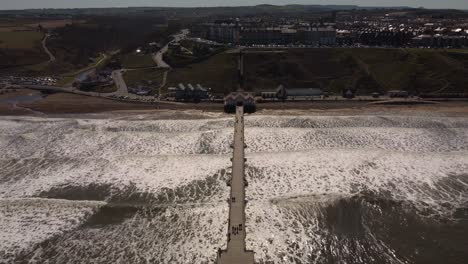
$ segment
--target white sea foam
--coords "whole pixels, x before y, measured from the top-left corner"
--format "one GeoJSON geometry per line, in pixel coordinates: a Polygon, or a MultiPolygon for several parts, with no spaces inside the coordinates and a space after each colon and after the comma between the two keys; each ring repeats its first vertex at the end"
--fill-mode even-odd
{"type": "Polygon", "coordinates": [[[464,202],[459,200],[459,193],[446,193],[446,198],[438,192],[447,192],[438,189],[437,182],[448,177],[466,174],[468,170],[467,152],[439,153],[416,153],[395,152],[379,150],[351,150],[322,149],[306,152],[292,152],[252,154],[247,156],[248,160],[247,178],[249,182],[249,190],[247,194],[249,200],[259,200],[288,197],[312,195],[351,196],[365,191],[382,192],[388,192],[397,200],[408,200],[423,201],[435,206],[432,202],[464,202]],[[434,194],[434,200],[430,196],[434,194]]]}
{"type": "MultiPolygon", "coordinates": [[[[314,256],[317,260],[325,242],[318,223],[318,217],[322,215],[321,208],[341,199],[349,198],[360,193],[369,191],[387,196],[386,198],[409,203],[423,211],[429,210],[435,214],[450,215],[455,209],[468,204],[468,179],[462,182],[455,178],[464,189],[438,184],[443,180],[468,173],[468,152],[438,153],[416,153],[358,150],[319,149],[315,151],[250,154],[248,158],[247,180],[249,184],[247,191],[247,223],[248,231],[247,239],[249,248],[254,250],[258,261],[272,260],[276,263],[287,262],[297,258],[303,263],[309,263],[314,256]],[[291,245],[299,245],[296,251],[291,252],[291,245]],[[300,199],[307,201],[306,206],[301,205],[300,199]]],[[[332,239],[332,244],[336,242],[334,250],[337,254],[346,246],[332,239]]],[[[376,252],[381,251],[384,246],[380,241],[375,241],[376,252]]]]}
{"type": "Polygon", "coordinates": [[[82,228],[64,235],[52,246],[46,249],[38,249],[35,253],[39,263],[48,259],[48,253],[54,251],[53,262],[60,263],[69,263],[77,260],[95,263],[193,263],[197,264],[206,263],[214,263],[217,249],[226,246],[226,237],[228,208],[223,204],[201,204],[197,206],[183,207],[185,206],[169,207],[161,209],[147,209],[122,222],[101,227],[93,226],[82,228]]]}
{"type": "Polygon", "coordinates": [[[10,158],[61,157],[108,157],[136,155],[141,156],[166,155],[196,154],[203,153],[228,153],[233,131],[226,128],[229,122],[223,119],[214,121],[210,120],[164,121],[131,121],[83,120],[53,120],[25,121],[23,126],[18,127],[17,123],[22,121],[0,121],[1,145],[5,150],[0,154],[0,158],[10,158]],[[12,123],[15,129],[8,128],[12,123]]]}
{"type": "MultiPolygon", "coordinates": [[[[107,186],[114,196],[129,191],[138,195],[149,194],[155,197],[167,196],[167,199],[156,199],[164,208],[146,215],[141,212],[117,224],[96,228],[77,228],[86,218],[92,207],[72,207],[77,209],[65,209],[71,219],[80,219],[74,224],[57,225],[64,233],[52,247],[58,251],[57,260],[64,262],[84,256],[95,256],[88,262],[144,261],[189,263],[203,263],[214,259],[217,247],[223,247],[226,237],[228,188],[224,184],[225,171],[230,165],[230,145],[233,134],[233,119],[221,115],[199,120],[148,120],[117,118],[102,119],[10,117],[0,118],[0,201],[9,201],[10,224],[21,218],[21,198],[57,194],[60,198],[71,187],[81,187],[80,192],[91,186],[107,186]]],[[[325,240],[331,241],[335,251],[348,249],[318,230],[320,208],[343,198],[370,191],[394,200],[407,202],[421,209],[430,208],[433,213],[446,214],[467,203],[466,182],[457,178],[468,173],[468,118],[417,116],[253,116],[246,117],[247,171],[247,213],[248,247],[254,249],[258,262],[286,263],[296,261],[310,263],[323,252],[319,250],[325,240]],[[444,184],[448,179],[464,187],[452,188],[450,184],[444,184]]],[[[19,247],[17,253],[25,248],[22,243],[32,246],[58,233],[53,233],[32,239],[25,238],[22,242],[7,237],[9,248],[19,247]]],[[[372,244],[376,252],[383,252],[396,261],[384,244],[376,240],[372,244]]],[[[51,219],[63,219],[58,209],[43,207],[51,219]]],[[[30,230],[42,224],[31,221],[30,230]]],[[[0,232],[6,232],[7,224],[0,226],[0,232]]],[[[45,257],[40,249],[35,255],[45,257]]]]}
{"type": "Polygon", "coordinates": [[[449,118],[385,116],[331,117],[307,116],[257,117],[246,117],[247,166],[246,175],[249,185],[247,189],[247,247],[255,251],[257,262],[286,263],[323,263],[333,254],[340,263],[346,263],[340,256],[362,257],[375,251],[386,256],[388,263],[401,263],[391,248],[368,233],[368,246],[361,245],[359,240],[343,240],[323,229],[323,208],[343,199],[349,198],[364,192],[371,192],[386,198],[411,204],[423,212],[449,216],[458,208],[468,205],[468,139],[467,118],[449,118]]]}
{"type": "MultiPolygon", "coordinates": [[[[38,195],[53,188],[68,186],[107,185],[117,189],[124,189],[130,186],[136,186],[139,192],[157,193],[164,188],[174,189],[181,186],[187,185],[194,181],[217,175],[221,171],[229,166],[229,156],[199,155],[191,156],[119,156],[108,159],[96,158],[77,159],[73,158],[51,159],[40,158],[36,159],[0,160],[0,166],[2,170],[2,184],[0,190],[0,197],[28,197],[38,195]]],[[[223,199],[226,193],[221,193],[216,200],[223,199]]]]}
{"type": "Polygon", "coordinates": [[[389,127],[412,128],[468,128],[468,119],[461,117],[450,117],[427,115],[406,116],[396,115],[381,115],[377,116],[373,115],[349,116],[340,115],[330,116],[321,115],[313,116],[304,115],[296,116],[278,116],[259,115],[255,116],[250,116],[246,118],[246,127],[261,127],[265,128],[269,127],[280,128],[289,127],[312,128],[322,128],[367,127],[389,127]]]}
{"type": "Polygon", "coordinates": [[[249,147],[247,152],[272,152],[297,151],[320,148],[347,149],[379,149],[391,151],[430,152],[463,151],[468,151],[468,128],[451,128],[447,129],[433,128],[394,128],[372,127],[316,128],[261,128],[255,127],[246,130],[246,143],[249,147]]]}
{"type": "Polygon", "coordinates": [[[0,263],[12,263],[17,254],[27,253],[34,245],[54,236],[60,235],[77,227],[98,210],[98,208],[105,204],[101,202],[55,200],[45,199],[0,199],[0,263]]]}
{"type": "MultiPolygon", "coordinates": [[[[226,199],[229,190],[223,181],[225,171],[230,165],[229,146],[234,131],[229,127],[232,119],[178,120],[149,120],[55,119],[23,117],[19,118],[3,118],[0,122],[0,145],[2,149],[0,156],[0,201],[10,201],[7,210],[10,217],[0,227],[3,232],[9,232],[9,237],[5,236],[11,258],[29,248],[59,233],[51,231],[58,229],[71,235],[79,233],[84,236],[93,235],[85,240],[92,240],[97,237],[104,239],[111,237],[114,242],[119,237],[124,244],[133,233],[143,232],[149,236],[142,236],[140,247],[124,246],[122,250],[143,250],[139,254],[168,262],[177,258],[199,264],[216,257],[216,250],[226,242],[227,205],[226,199]],[[109,191],[112,196],[137,194],[154,196],[175,215],[172,220],[161,225],[164,215],[154,215],[154,219],[147,219],[140,216],[96,233],[92,230],[74,230],[88,218],[82,216],[89,213],[88,208],[76,206],[71,212],[65,204],[62,209],[72,219],[81,219],[72,223],[49,220],[51,225],[57,224],[49,233],[35,237],[21,236],[20,230],[9,228],[17,220],[19,225],[35,215],[47,214],[50,219],[63,219],[59,203],[52,206],[42,206],[56,200],[42,199],[29,207],[37,205],[37,209],[22,213],[24,206],[20,198],[53,195],[68,197],[66,192],[77,192],[70,197],[80,196],[90,186],[95,186],[98,191],[109,191]],[[134,227],[127,236],[121,234],[130,227],[134,227]],[[13,239],[16,234],[24,239],[13,239]],[[144,232],[151,226],[153,231],[144,232]]],[[[40,224],[46,220],[32,221],[23,227],[31,234],[38,228],[47,228],[40,224]]],[[[106,248],[99,248],[111,262],[117,256],[108,243],[106,248]]],[[[79,250],[96,250],[95,244],[90,244],[89,248],[65,251],[63,255],[81,254],[79,250]]]]}

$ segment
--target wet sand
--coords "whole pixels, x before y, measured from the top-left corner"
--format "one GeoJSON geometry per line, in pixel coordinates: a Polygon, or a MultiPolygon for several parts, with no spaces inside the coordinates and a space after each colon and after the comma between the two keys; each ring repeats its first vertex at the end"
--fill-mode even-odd
{"type": "MultiPolygon", "coordinates": [[[[33,111],[45,114],[92,113],[120,110],[139,110],[144,109],[148,110],[155,109],[155,106],[147,104],[136,104],[120,102],[102,98],[91,97],[64,93],[55,94],[49,95],[42,99],[34,102],[19,102],[16,104],[22,108],[20,109],[14,107],[12,103],[8,102],[0,103],[0,115],[18,115],[29,114],[33,111]],[[27,111],[29,108],[31,111],[27,111]]],[[[13,99],[19,96],[40,94],[40,92],[28,90],[19,90],[16,92],[12,92],[0,95],[0,101],[3,99],[13,99]]]]}

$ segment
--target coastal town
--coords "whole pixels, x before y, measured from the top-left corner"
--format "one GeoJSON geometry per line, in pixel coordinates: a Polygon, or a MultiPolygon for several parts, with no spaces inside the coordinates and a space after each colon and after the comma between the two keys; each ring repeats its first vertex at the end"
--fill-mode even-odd
{"type": "Polygon", "coordinates": [[[350,46],[363,47],[406,47],[429,48],[460,48],[468,46],[468,22],[466,18],[460,18],[449,16],[434,17],[433,15],[418,15],[401,12],[388,13],[384,12],[368,12],[364,11],[358,12],[334,12],[328,17],[319,17],[311,21],[302,19],[282,17],[277,18],[263,17],[236,18],[221,20],[217,20],[192,26],[191,31],[193,36],[221,43],[227,43],[233,45],[286,47],[346,47],[350,46]]]}
{"type": "MultiPolygon", "coordinates": [[[[151,103],[166,102],[228,104],[230,93],[240,88],[248,92],[248,97],[258,104],[269,102],[330,101],[353,100],[371,102],[394,100],[423,101],[428,99],[467,98],[468,92],[460,86],[463,82],[461,74],[450,80],[442,79],[428,80],[419,84],[410,70],[404,73],[407,84],[394,84],[378,79],[381,73],[372,73],[371,65],[359,54],[367,52],[377,54],[384,59],[379,50],[385,51],[416,66],[436,51],[447,57],[446,62],[457,68],[452,55],[468,47],[468,17],[465,13],[428,12],[423,9],[399,10],[383,9],[349,9],[294,15],[284,15],[210,16],[172,28],[173,34],[157,41],[136,42],[129,48],[103,51],[88,59],[88,65],[69,72],[53,71],[46,75],[39,73],[21,75],[11,71],[0,76],[0,89],[3,94],[23,88],[37,90],[48,93],[63,92],[104,98],[118,101],[151,103]],[[263,74],[268,75],[272,64],[259,65],[256,57],[274,61],[294,59],[297,66],[306,63],[293,54],[339,53],[336,59],[339,65],[349,65],[346,74],[351,76],[333,82],[333,68],[321,74],[318,70],[295,70],[296,66],[287,68],[265,83],[258,78],[263,74]],[[230,73],[223,82],[211,78],[220,74],[215,70],[229,66],[230,73]],[[223,57],[229,57],[229,63],[217,66],[215,61],[223,57]],[[212,75],[202,80],[199,75],[205,70],[214,71],[212,75]],[[417,50],[427,50],[427,55],[417,50]],[[298,72],[286,73],[291,69],[298,72]],[[253,70],[261,73],[253,74],[253,70]]],[[[36,68],[46,68],[63,60],[54,48],[56,41],[61,39],[68,28],[80,28],[85,19],[78,20],[67,14],[61,26],[50,26],[60,23],[51,21],[28,25],[15,29],[12,33],[43,33],[42,48],[49,57],[49,61],[38,64],[36,68]]],[[[159,30],[172,26],[162,23],[153,25],[159,30]]]]}
{"type": "Polygon", "coordinates": [[[468,10],[466,0],[437,1],[433,0],[349,0],[331,1],[313,0],[140,0],[68,0],[0,0],[0,235],[0,263],[76,263],[305,264],[462,264],[468,259],[468,10]]]}

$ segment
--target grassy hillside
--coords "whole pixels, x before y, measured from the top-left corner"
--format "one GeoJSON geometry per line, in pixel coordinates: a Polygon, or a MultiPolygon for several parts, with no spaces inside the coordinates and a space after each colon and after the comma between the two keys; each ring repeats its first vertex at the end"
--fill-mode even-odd
{"type": "Polygon", "coordinates": [[[410,49],[309,49],[305,50],[289,50],[282,53],[248,53],[245,58],[246,82],[247,89],[254,90],[271,89],[281,84],[293,87],[319,87],[327,91],[337,93],[347,87],[355,87],[362,94],[377,92],[383,92],[394,89],[404,89],[414,93],[449,92],[468,92],[468,54],[463,51],[424,50],[410,49]]]}
{"type": "Polygon", "coordinates": [[[214,93],[226,93],[233,90],[237,87],[237,57],[232,54],[222,53],[209,58],[203,62],[192,64],[183,68],[177,68],[170,71],[168,75],[168,82],[166,87],[175,86],[180,83],[189,84],[187,83],[196,84],[201,84],[202,86],[212,88],[214,93]]]}
{"type": "Polygon", "coordinates": [[[42,40],[43,36],[42,32],[30,31],[21,31],[17,32],[0,32],[0,49],[34,49],[37,45],[42,40]]]}
{"type": "Polygon", "coordinates": [[[8,31],[0,31],[0,70],[10,67],[36,64],[44,61],[48,59],[48,55],[43,52],[41,42],[43,35],[42,33],[33,31],[22,31],[18,32],[8,31]]]}
{"type": "Polygon", "coordinates": [[[216,46],[203,43],[199,43],[194,41],[188,40],[183,40],[180,42],[181,48],[169,48],[168,52],[164,54],[164,61],[173,67],[177,68],[184,67],[188,65],[198,63],[207,60],[211,57],[217,54],[224,52],[228,48],[221,46],[216,46]],[[186,51],[185,54],[182,50],[186,51]]]}
{"type": "MultiPolygon", "coordinates": [[[[0,17],[0,74],[34,76],[65,74],[87,67],[99,54],[119,50],[124,54],[128,54],[140,46],[152,42],[161,42],[179,30],[181,26],[175,22],[169,22],[159,17],[103,16],[101,17],[88,17],[70,25],[66,20],[54,21],[50,20],[42,21],[47,28],[54,28],[53,35],[47,41],[47,47],[57,59],[52,63],[42,63],[47,61],[48,57],[41,47],[40,37],[33,49],[24,49],[33,46],[29,40],[34,37],[30,33],[39,34],[35,32],[7,32],[10,28],[19,29],[27,26],[36,27],[38,23],[36,19],[27,20],[11,19],[2,23],[2,19],[0,17]],[[167,22],[168,27],[153,27],[153,25],[167,22]],[[11,36],[14,34],[30,34],[26,36],[11,36]],[[16,49],[6,49],[7,45],[16,49]]],[[[125,67],[135,68],[156,66],[150,56],[130,56],[125,57],[125,67]]]]}
{"type": "MultiPolygon", "coordinates": [[[[389,90],[407,90],[414,94],[427,93],[468,93],[468,51],[462,50],[429,50],[407,49],[352,49],[338,48],[336,49],[294,49],[277,52],[256,52],[250,51],[245,54],[245,89],[250,91],[269,90],[274,90],[278,85],[283,84],[289,87],[318,87],[335,94],[340,94],[342,90],[348,87],[356,88],[359,94],[369,94],[375,92],[384,93],[389,90]]],[[[169,73],[168,86],[174,86],[180,83],[199,83],[212,88],[216,92],[228,93],[237,87],[237,54],[220,53],[200,63],[192,64],[186,67],[174,69],[169,73]]]]}
{"type": "Polygon", "coordinates": [[[152,58],[153,57],[149,54],[136,54],[134,52],[130,53],[129,53],[122,56],[122,66],[125,68],[129,69],[144,68],[151,67],[155,67],[156,65],[152,58]]]}
{"type": "Polygon", "coordinates": [[[165,69],[149,68],[151,69],[144,69],[132,70],[126,71],[123,75],[123,77],[127,85],[127,86],[131,87],[141,85],[146,85],[150,84],[154,87],[158,87],[162,84],[163,80],[164,72],[168,70],[165,69]]]}

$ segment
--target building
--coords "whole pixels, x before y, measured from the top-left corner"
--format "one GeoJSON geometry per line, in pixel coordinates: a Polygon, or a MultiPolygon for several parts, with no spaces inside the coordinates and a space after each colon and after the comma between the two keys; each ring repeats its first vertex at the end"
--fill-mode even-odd
{"type": "Polygon", "coordinates": [[[412,46],[419,47],[431,47],[444,48],[448,47],[455,48],[459,48],[468,46],[468,36],[446,36],[437,34],[433,35],[424,34],[418,36],[411,39],[412,46]]]}
{"type": "Polygon", "coordinates": [[[227,113],[235,113],[236,111],[236,107],[239,106],[243,106],[244,108],[244,112],[247,113],[255,113],[256,111],[256,103],[254,98],[250,93],[242,92],[233,92],[226,96],[224,100],[224,111],[227,113]]]}
{"type": "Polygon", "coordinates": [[[208,39],[215,40],[213,41],[224,43],[239,43],[239,27],[235,24],[229,24],[224,23],[220,24],[213,24],[209,26],[208,37],[208,39]]]}
{"type": "Polygon", "coordinates": [[[335,45],[336,43],[336,31],[334,28],[330,27],[312,27],[305,31],[304,32],[304,43],[310,45],[335,45]]]}
{"type": "Polygon", "coordinates": [[[168,98],[172,98],[176,101],[188,101],[199,102],[203,100],[206,100],[210,98],[210,93],[208,88],[205,88],[198,84],[194,87],[191,83],[186,86],[184,84],[180,84],[176,87],[170,87],[168,90],[168,98]]]}
{"type": "Polygon", "coordinates": [[[210,23],[200,24],[192,27],[192,36],[206,39],[222,43],[226,43],[248,45],[285,45],[299,43],[313,45],[336,45],[336,29],[332,26],[317,25],[311,26],[302,26],[298,28],[289,25],[267,26],[252,24],[228,23],[210,23]]]}
{"type": "Polygon", "coordinates": [[[266,91],[262,92],[261,91],[260,95],[262,99],[271,100],[279,99],[278,98],[278,92],[276,91],[268,91],[264,92],[266,91]]]}
{"type": "Polygon", "coordinates": [[[73,86],[81,90],[85,91],[89,91],[97,87],[108,87],[114,85],[114,81],[112,78],[112,72],[110,69],[106,69],[98,71],[96,71],[96,69],[91,70],[93,71],[89,71],[82,75],[77,77],[76,78],[75,83],[74,81],[73,86]]]}
{"type": "Polygon", "coordinates": [[[240,28],[238,24],[227,21],[219,21],[214,23],[208,23],[200,24],[192,26],[191,32],[191,36],[210,40],[217,42],[224,43],[230,43],[235,44],[239,43],[240,33],[240,28]]]}
{"type": "Polygon", "coordinates": [[[240,43],[244,45],[267,44],[284,44],[282,36],[281,29],[277,28],[243,28],[240,37],[240,43]]]}
{"type": "Polygon", "coordinates": [[[323,91],[321,89],[317,88],[287,88],[282,85],[280,85],[277,89],[276,94],[277,92],[277,98],[282,100],[309,99],[313,98],[314,97],[321,96],[323,95],[323,91]]]}
{"type": "Polygon", "coordinates": [[[142,96],[148,96],[151,92],[152,89],[148,87],[140,86],[136,86],[138,87],[130,87],[128,88],[128,92],[131,93],[142,96]]]}
{"type": "Polygon", "coordinates": [[[388,90],[388,95],[392,98],[405,98],[409,97],[409,95],[408,91],[398,90],[390,90],[389,92],[388,90]]]}
{"type": "Polygon", "coordinates": [[[351,34],[345,31],[340,31],[339,38],[339,44],[350,44],[359,43],[364,45],[375,46],[396,46],[394,47],[406,46],[410,43],[412,38],[414,37],[413,33],[408,31],[392,30],[387,29],[383,30],[377,29],[371,29],[365,28],[365,29],[354,32],[351,34]]]}
{"type": "Polygon", "coordinates": [[[319,97],[324,94],[322,90],[318,88],[287,88],[281,84],[275,91],[264,91],[259,94],[263,100],[304,100],[311,99],[314,97],[319,97]]]}

